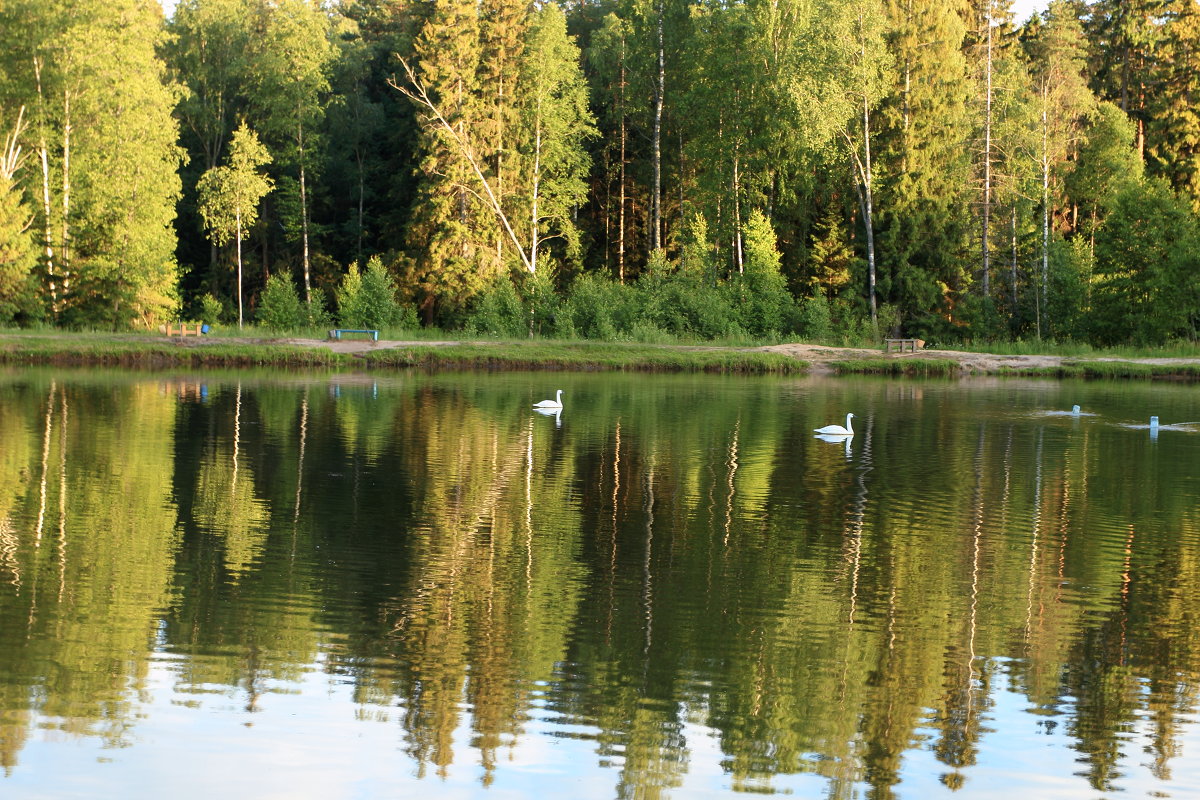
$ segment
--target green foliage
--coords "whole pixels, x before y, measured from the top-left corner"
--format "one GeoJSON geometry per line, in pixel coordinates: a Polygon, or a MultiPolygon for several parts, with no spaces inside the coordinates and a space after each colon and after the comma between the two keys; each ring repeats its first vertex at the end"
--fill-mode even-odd
{"type": "Polygon", "coordinates": [[[8,323],[21,316],[24,310],[36,307],[33,270],[36,260],[33,242],[26,230],[33,216],[23,202],[20,193],[5,172],[4,165],[0,162],[0,324],[8,323]]]}
{"type": "Polygon", "coordinates": [[[292,278],[287,273],[275,273],[269,277],[264,291],[260,294],[257,315],[257,319],[260,324],[275,331],[282,332],[296,329],[304,326],[307,322],[307,315],[303,309],[292,278]]]}
{"type": "Polygon", "coordinates": [[[809,341],[820,342],[825,342],[833,339],[833,326],[830,305],[824,294],[817,294],[800,300],[797,328],[800,336],[809,341]]]}
{"type": "Polygon", "coordinates": [[[1163,180],[1150,180],[1119,192],[1105,222],[1096,236],[1096,283],[1093,296],[1092,340],[1099,345],[1111,345],[1130,339],[1141,344],[1161,344],[1175,338],[1196,338],[1200,307],[1200,294],[1194,277],[1200,269],[1200,227],[1188,204],[1180,200],[1163,180]]]}
{"type": "Polygon", "coordinates": [[[399,308],[396,303],[390,277],[386,273],[378,259],[373,257],[366,273],[360,273],[357,263],[351,265],[336,293],[339,323],[346,328],[380,328],[390,326],[399,316],[399,308]]]}
{"type": "Polygon", "coordinates": [[[204,173],[197,186],[200,214],[209,237],[214,244],[221,245],[244,238],[257,219],[260,201],[274,186],[273,181],[258,170],[271,162],[271,157],[254,132],[243,123],[234,133],[230,148],[227,166],[213,168],[204,173]]]}
{"type": "Polygon", "coordinates": [[[781,259],[777,249],[774,230],[764,214],[755,209],[746,223],[744,234],[745,262],[744,273],[732,280],[732,290],[737,298],[740,326],[755,337],[778,336],[794,318],[794,302],[786,287],[786,280],[780,270],[781,259]]]}
{"type": "Polygon", "coordinates": [[[228,320],[230,316],[228,306],[224,303],[216,298],[212,293],[206,293],[201,299],[200,304],[201,306],[200,317],[202,321],[211,325],[215,325],[228,320]]]}
{"type": "Polygon", "coordinates": [[[486,290],[478,295],[474,303],[474,307],[468,318],[466,327],[468,331],[476,331],[482,334],[502,338],[523,338],[529,335],[529,315],[512,281],[505,275],[494,281],[486,290]]]}
{"type": "Polygon", "coordinates": [[[627,335],[632,321],[635,316],[634,307],[633,288],[596,275],[585,274],[575,280],[559,313],[560,331],[564,334],[590,339],[613,341],[627,335]]]}
{"type": "Polygon", "coordinates": [[[301,310],[304,317],[304,325],[309,328],[323,329],[333,326],[333,317],[326,306],[326,297],[323,291],[317,290],[312,293],[308,304],[303,304],[301,310]]]}

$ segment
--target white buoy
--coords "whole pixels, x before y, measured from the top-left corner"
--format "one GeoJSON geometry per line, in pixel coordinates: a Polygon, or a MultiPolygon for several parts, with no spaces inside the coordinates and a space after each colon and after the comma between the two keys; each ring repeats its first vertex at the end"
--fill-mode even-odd
{"type": "Polygon", "coordinates": [[[1159,426],[1159,420],[1158,416],[1152,416],[1150,419],[1150,428],[1153,432],[1153,430],[1157,430],[1159,426]]]}

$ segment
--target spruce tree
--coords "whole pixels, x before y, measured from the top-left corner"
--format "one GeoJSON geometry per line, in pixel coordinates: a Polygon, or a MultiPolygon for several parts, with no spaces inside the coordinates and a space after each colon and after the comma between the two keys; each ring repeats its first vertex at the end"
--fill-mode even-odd
{"type": "Polygon", "coordinates": [[[478,163],[483,149],[479,140],[481,111],[479,93],[481,50],[478,4],[464,0],[436,0],[415,44],[421,82],[445,121],[445,126],[426,108],[419,108],[421,122],[418,200],[408,228],[409,253],[413,262],[410,279],[418,292],[426,319],[431,319],[439,303],[449,309],[460,307],[490,283],[500,269],[495,257],[494,214],[480,198],[469,157],[478,163]]]}

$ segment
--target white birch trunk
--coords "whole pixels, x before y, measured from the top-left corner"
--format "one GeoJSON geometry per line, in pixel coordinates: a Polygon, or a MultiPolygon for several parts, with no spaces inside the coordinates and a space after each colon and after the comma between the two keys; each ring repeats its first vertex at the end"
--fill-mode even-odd
{"type": "Polygon", "coordinates": [[[657,71],[654,100],[654,115],[652,139],[653,181],[652,212],[652,251],[662,248],[662,200],[661,133],[665,83],[664,48],[664,0],[659,0],[657,7],[657,71]]]}
{"type": "Polygon", "coordinates": [[[530,272],[535,274],[537,266],[537,254],[539,242],[539,226],[538,209],[540,186],[540,154],[542,133],[540,112],[541,108],[541,98],[539,97],[537,102],[535,119],[534,161],[533,165],[530,242],[530,272]]]}
{"type": "Polygon", "coordinates": [[[70,91],[64,87],[63,98],[64,119],[63,132],[62,202],[61,239],[59,257],[61,269],[61,292],[64,300],[69,293],[70,271],[69,243],[70,231],[70,194],[71,190],[70,175],[71,134],[70,91]]]}
{"type": "Polygon", "coordinates": [[[235,212],[236,229],[235,238],[236,244],[237,278],[238,314],[238,323],[239,331],[243,326],[243,283],[242,246],[241,208],[239,203],[235,212]]]}
{"type": "Polygon", "coordinates": [[[991,15],[989,10],[986,20],[987,30],[985,121],[984,174],[981,241],[982,261],[982,291],[984,299],[990,297],[990,260],[989,247],[991,188],[991,147],[993,91],[992,86],[992,68],[993,48],[991,15]]]}
{"type": "Polygon", "coordinates": [[[305,299],[306,305],[311,305],[310,261],[309,240],[308,209],[306,191],[306,175],[304,161],[305,150],[304,146],[303,123],[298,121],[297,126],[297,139],[299,154],[299,180],[301,204],[302,226],[302,256],[304,279],[305,299]]]}

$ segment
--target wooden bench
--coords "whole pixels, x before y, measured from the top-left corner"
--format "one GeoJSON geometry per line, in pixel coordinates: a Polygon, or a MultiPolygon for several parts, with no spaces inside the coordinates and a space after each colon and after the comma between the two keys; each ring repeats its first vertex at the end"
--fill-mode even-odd
{"type": "Polygon", "coordinates": [[[358,334],[371,335],[373,341],[378,341],[379,331],[375,329],[333,329],[329,331],[329,338],[340,340],[343,334],[358,334]]]}
{"type": "Polygon", "coordinates": [[[918,339],[893,339],[889,338],[884,340],[885,346],[885,352],[891,352],[894,346],[898,352],[902,353],[906,351],[915,352],[919,349],[923,349],[925,344],[924,340],[918,339]]]}
{"type": "Polygon", "coordinates": [[[164,326],[164,333],[168,336],[179,336],[181,337],[190,335],[199,336],[204,332],[203,328],[205,327],[203,323],[196,323],[192,324],[186,323],[175,324],[169,323],[164,326]]]}

